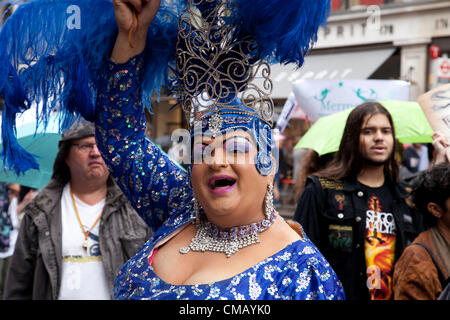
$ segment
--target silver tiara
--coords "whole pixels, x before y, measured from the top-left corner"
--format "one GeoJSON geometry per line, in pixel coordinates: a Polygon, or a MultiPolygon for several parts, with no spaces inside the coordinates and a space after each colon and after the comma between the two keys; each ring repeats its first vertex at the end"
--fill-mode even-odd
{"type": "Polygon", "coordinates": [[[188,122],[192,126],[194,122],[203,118],[206,114],[223,112],[226,108],[227,113],[239,112],[247,114],[258,118],[272,126],[273,102],[270,96],[273,87],[270,78],[270,69],[269,64],[259,59],[257,44],[231,23],[233,7],[237,5],[230,1],[204,0],[189,0],[187,8],[179,17],[179,25],[176,58],[176,71],[177,77],[175,89],[188,122]],[[259,80],[261,87],[255,84],[255,79],[259,80]]]}

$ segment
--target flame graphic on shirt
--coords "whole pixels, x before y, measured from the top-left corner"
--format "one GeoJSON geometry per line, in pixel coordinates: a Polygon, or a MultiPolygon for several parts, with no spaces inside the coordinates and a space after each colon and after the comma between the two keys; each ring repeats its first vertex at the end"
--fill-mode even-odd
{"type": "Polygon", "coordinates": [[[390,299],[392,295],[392,277],[394,261],[395,243],[395,222],[391,213],[384,213],[380,201],[376,196],[369,197],[366,221],[365,251],[367,271],[367,286],[369,289],[371,300],[383,300],[390,299]]]}

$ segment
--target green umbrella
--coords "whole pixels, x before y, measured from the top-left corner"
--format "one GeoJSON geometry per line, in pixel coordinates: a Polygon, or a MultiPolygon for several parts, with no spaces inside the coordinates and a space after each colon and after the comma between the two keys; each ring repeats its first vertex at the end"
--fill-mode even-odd
{"type": "MultiPolygon", "coordinates": [[[[41,124],[36,132],[36,124],[34,119],[34,115],[31,111],[28,117],[24,116],[25,121],[17,121],[17,137],[19,144],[32,154],[36,155],[39,166],[39,170],[31,169],[18,177],[15,172],[4,168],[3,159],[0,159],[0,182],[15,183],[37,189],[43,188],[49,181],[51,177],[53,169],[53,165],[58,149],[58,143],[61,137],[58,124],[57,117],[53,116],[49,119],[49,123],[45,131],[41,124]]],[[[3,146],[0,143],[0,150],[3,150],[3,146]]]]}
{"type": "MultiPolygon", "coordinates": [[[[429,143],[433,141],[432,138],[433,131],[427,119],[420,106],[417,102],[388,100],[379,102],[390,112],[393,119],[396,137],[400,143],[429,143]]],[[[320,155],[335,152],[338,150],[346,122],[349,114],[354,109],[351,108],[346,110],[327,116],[318,119],[298,142],[295,148],[307,148],[315,150],[320,155]]]]}

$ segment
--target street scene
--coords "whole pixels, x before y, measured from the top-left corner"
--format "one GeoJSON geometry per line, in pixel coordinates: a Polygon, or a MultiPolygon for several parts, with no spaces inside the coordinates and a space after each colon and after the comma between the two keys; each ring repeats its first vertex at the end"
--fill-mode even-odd
{"type": "MultiPolygon", "coordinates": [[[[446,0],[105,0],[0,0],[0,108],[1,112],[0,169],[0,300],[319,300],[450,300],[450,1],[446,0]]],[[[215,305],[183,304],[171,311],[179,317],[195,316],[268,315],[275,313],[270,304],[215,305]]]]}

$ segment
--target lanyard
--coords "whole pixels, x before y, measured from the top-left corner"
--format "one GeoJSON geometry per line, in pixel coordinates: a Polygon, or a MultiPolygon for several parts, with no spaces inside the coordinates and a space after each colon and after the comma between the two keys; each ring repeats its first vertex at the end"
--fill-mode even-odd
{"type": "Polygon", "coordinates": [[[90,229],[86,232],[81,222],[81,220],[79,216],[75,201],[74,196],[70,185],[70,192],[74,208],[77,218],[85,238],[86,239],[82,242],[82,246],[86,251],[88,248],[88,237],[93,228],[94,228],[100,219],[103,213],[103,208],[102,211],[90,229]]]}

